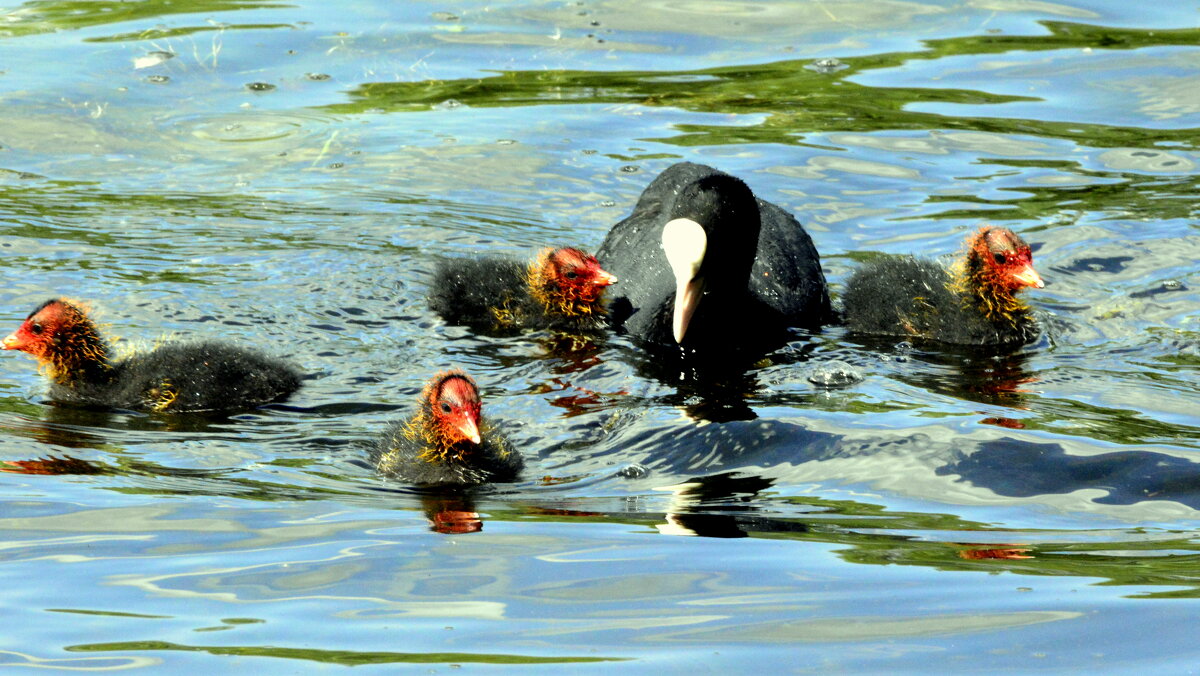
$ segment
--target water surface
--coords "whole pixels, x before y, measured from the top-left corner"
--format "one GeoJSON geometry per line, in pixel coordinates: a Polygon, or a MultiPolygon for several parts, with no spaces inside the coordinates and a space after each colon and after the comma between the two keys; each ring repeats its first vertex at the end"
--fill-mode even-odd
{"type": "Polygon", "coordinates": [[[1200,33],[1192,7],[1100,1],[656,2],[348,3],[148,0],[135,3],[36,1],[0,8],[0,315],[10,332],[40,300],[59,294],[88,300],[123,348],[144,347],[165,336],[225,337],[289,355],[315,376],[289,405],[218,420],[64,410],[48,405],[33,361],[11,352],[0,358],[0,461],[0,577],[9,629],[0,640],[0,664],[88,670],[154,667],[290,672],[322,665],[496,666],[682,672],[761,668],[824,671],[1193,669],[1199,512],[1200,233],[1197,228],[1200,33]],[[423,303],[426,278],[439,258],[489,253],[527,257],[549,243],[595,248],[655,174],[680,159],[706,163],[743,177],[759,195],[792,211],[812,233],[835,293],[856,264],[878,254],[955,255],[965,234],[986,222],[1011,226],[1031,242],[1047,288],[1028,294],[1046,330],[1040,342],[1000,358],[891,341],[863,345],[836,328],[803,334],[715,396],[646,376],[645,357],[623,336],[566,347],[541,334],[495,340],[442,324],[423,303]],[[408,410],[426,377],[453,364],[470,370],[484,387],[487,415],[502,422],[527,459],[526,481],[458,496],[428,496],[374,475],[363,459],[369,442],[408,410]],[[818,387],[809,377],[831,359],[849,363],[864,379],[843,388],[818,387]]]}

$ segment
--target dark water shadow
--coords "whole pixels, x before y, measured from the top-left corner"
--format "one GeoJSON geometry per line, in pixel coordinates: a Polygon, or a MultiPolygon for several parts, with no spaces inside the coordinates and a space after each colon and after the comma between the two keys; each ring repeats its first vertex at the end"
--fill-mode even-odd
{"type": "Polygon", "coordinates": [[[1043,495],[1064,494],[1086,489],[1106,490],[1107,495],[1092,499],[1098,504],[1130,505],[1145,501],[1173,501],[1200,510],[1200,463],[1172,455],[1150,451],[1123,451],[1084,456],[1068,454],[1059,443],[1040,444],[1008,439],[980,443],[978,450],[936,470],[939,475],[958,475],[962,480],[1004,496],[1025,498],[1043,495]]]}

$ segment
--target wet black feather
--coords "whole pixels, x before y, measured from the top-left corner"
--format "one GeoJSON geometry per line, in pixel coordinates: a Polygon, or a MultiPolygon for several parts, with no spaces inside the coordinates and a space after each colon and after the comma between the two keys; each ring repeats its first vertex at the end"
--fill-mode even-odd
{"type": "Polygon", "coordinates": [[[288,363],[255,351],[219,342],[205,342],[168,344],[143,354],[135,354],[90,377],[65,384],[53,383],[50,394],[53,400],[71,405],[176,412],[232,412],[284,400],[301,386],[301,373],[288,363]]]}
{"type": "Polygon", "coordinates": [[[469,448],[459,449],[452,447],[445,459],[432,459],[420,456],[428,449],[422,439],[406,436],[407,422],[394,423],[372,450],[370,460],[380,473],[408,483],[423,485],[474,485],[497,482],[505,483],[517,480],[524,465],[523,459],[502,434],[487,428],[481,429],[482,444],[469,444],[469,448]],[[455,454],[462,449],[461,458],[455,454]]]}
{"type": "Polygon", "coordinates": [[[1020,345],[1035,339],[1038,333],[1036,322],[1028,309],[1017,310],[1010,318],[989,319],[967,296],[951,288],[952,276],[946,267],[935,261],[901,256],[877,259],[861,266],[848,281],[843,296],[846,323],[851,332],[898,336],[967,345],[1020,345]]]}
{"type": "Polygon", "coordinates": [[[602,266],[621,280],[610,293],[612,321],[636,338],[659,345],[674,345],[670,322],[674,306],[675,280],[660,243],[664,224],[676,218],[689,218],[701,224],[708,235],[708,251],[700,272],[707,280],[705,295],[697,309],[684,340],[685,346],[728,348],[775,340],[787,327],[817,327],[834,319],[818,253],[808,234],[796,219],[776,205],[756,198],[741,180],[712,168],[694,163],[678,163],[665,170],[646,187],[632,213],[612,228],[597,254],[602,266]]]}
{"type": "Polygon", "coordinates": [[[429,297],[430,308],[449,324],[465,326],[477,332],[495,335],[512,335],[526,329],[549,329],[571,332],[595,331],[608,325],[603,316],[572,316],[548,311],[544,304],[531,295],[528,264],[496,257],[486,257],[478,259],[458,259],[439,261],[430,284],[429,297]]]}

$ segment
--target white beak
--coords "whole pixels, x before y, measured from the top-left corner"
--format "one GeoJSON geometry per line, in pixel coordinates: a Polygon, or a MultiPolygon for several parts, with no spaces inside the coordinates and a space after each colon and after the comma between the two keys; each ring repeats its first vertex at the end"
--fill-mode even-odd
{"type": "Polygon", "coordinates": [[[673,335],[677,343],[681,343],[694,313],[703,294],[704,281],[698,274],[707,249],[707,236],[701,224],[689,219],[675,219],[665,224],[662,234],[662,247],[674,274],[676,282],[676,293],[672,327],[673,335]]]}

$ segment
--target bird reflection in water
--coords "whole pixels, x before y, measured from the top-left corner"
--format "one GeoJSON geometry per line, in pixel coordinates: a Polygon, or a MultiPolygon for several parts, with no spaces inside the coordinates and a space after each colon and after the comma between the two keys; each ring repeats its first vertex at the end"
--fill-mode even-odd
{"type": "Polygon", "coordinates": [[[549,400],[550,405],[567,410],[562,417],[572,417],[595,411],[611,408],[619,397],[629,394],[626,390],[620,390],[610,393],[604,393],[577,386],[564,379],[555,377],[536,387],[535,392],[539,394],[564,393],[549,400]]]}
{"type": "Polygon", "coordinates": [[[45,457],[26,460],[3,461],[0,465],[0,472],[39,475],[91,475],[107,473],[105,468],[99,464],[65,455],[61,456],[49,455],[45,457]]]}
{"type": "MultiPolygon", "coordinates": [[[[1026,369],[1030,353],[1016,349],[999,351],[955,346],[924,344],[917,346],[906,341],[898,344],[891,344],[857,335],[852,341],[870,349],[890,355],[894,364],[893,377],[898,380],[933,392],[983,404],[1003,406],[1020,410],[1028,409],[1031,396],[1037,393],[1030,386],[1038,381],[1038,377],[1026,369]]],[[[1007,418],[996,418],[986,422],[1008,427],[1021,427],[1019,421],[1007,418]]]]}
{"type": "Polygon", "coordinates": [[[1033,549],[1026,547],[1018,547],[980,548],[973,546],[971,548],[959,549],[957,555],[961,558],[967,560],[1007,560],[1030,559],[1034,557],[1025,554],[1033,549]]]}
{"type": "Polygon", "coordinates": [[[773,481],[762,477],[737,473],[725,473],[690,479],[682,483],[655,489],[662,491],[670,491],[671,495],[663,522],[655,527],[661,534],[726,538],[741,538],[749,536],[749,531],[778,530],[804,531],[808,529],[803,524],[774,520],[768,529],[754,517],[757,494],[773,485],[773,481]],[[755,525],[749,527],[751,520],[755,525]]]}
{"type": "Polygon", "coordinates": [[[444,534],[465,534],[483,531],[483,519],[475,510],[473,497],[464,492],[445,492],[443,493],[424,493],[420,498],[423,510],[429,522],[432,531],[444,534]]]}
{"type": "Polygon", "coordinates": [[[46,416],[40,419],[33,419],[22,416],[13,418],[11,423],[0,427],[1,431],[20,437],[28,438],[41,443],[66,448],[103,448],[104,440],[101,436],[85,431],[86,427],[103,426],[112,416],[107,412],[51,406],[46,408],[46,416]]]}

